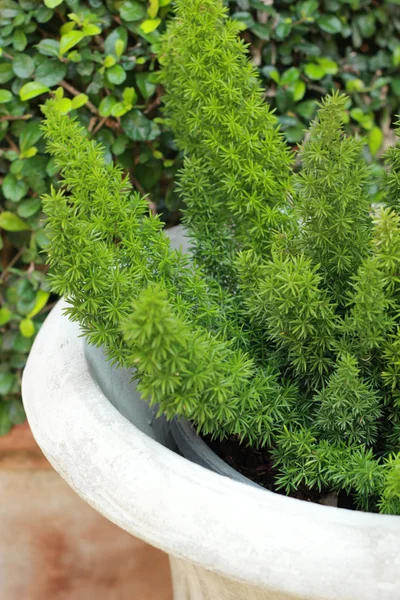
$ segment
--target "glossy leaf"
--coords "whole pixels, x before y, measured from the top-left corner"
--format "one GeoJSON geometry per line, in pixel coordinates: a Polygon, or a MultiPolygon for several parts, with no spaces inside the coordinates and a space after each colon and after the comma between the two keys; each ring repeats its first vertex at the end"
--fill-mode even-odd
{"type": "Polygon", "coordinates": [[[84,39],[85,35],[82,31],[73,30],[61,36],[59,51],[60,55],[63,55],[84,39]]]}
{"type": "Polygon", "coordinates": [[[60,44],[58,40],[50,39],[43,39],[37,44],[37,48],[40,53],[46,56],[57,57],[60,51],[60,44]]]}
{"type": "Polygon", "coordinates": [[[63,63],[58,60],[47,60],[37,67],[35,74],[35,79],[44,85],[50,88],[58,84],[63,80],[66,75],[68,67],[67,64],[63,63]]]}
{"type": "Polygon", "coordinates": [[[41,310],[45,307],[50,296],[50,293],[41,289],[37,291],[35,300],[35,304],[33,308],[27,316],[27,318],[31,319],[41,312],[41,310]]]}
{"type": "Polygon", "coordinates": [[[9,322],[12,316],[12,312],[7,308],[3,307],[4,308],[0,308],[0,327],[3,326],[9,322]]]}
{"type": "Polygon", "coordinates": [[[324,31],[331,34],[335,34],[339,33],[342,29],[342,24],[339,18],[333,15],[322,15],[317,18],[317,22],[320,28],[324,31]]]}
{"type": "Polygon", "coordinates": [[[313,80],[319,80],[323,78],[326,74],[325,69],[320,65],[312,63],[309,63],[305,65],[305,69],[304,69],[306,76],[313,80]]]}
{"type": "Polygon", "coordinates": [[[118,85],[124,82],[126,78],[126,73],[121,65],[115,65],[113,66],[107,70],[107,79],[112,83],[116,85],[118,85]]]}
{"type": "Polygon", "coordinates": [[[293,90],[293,100],[296,102],[300,101],[304,97],[306,90],[306,85],[304,81],[303,80],[299,80],[295,82],[293,90]]]}
{"type": "Polygon", "coordinates": [[[30,230],[28,224],[15,214],[9,211],[5,211],[0,214],[0,229],[4,229],[6,231],[16,232],[30,230]]]}
{"type": "Polygon", "coordinates": [[[125,21],[138,21],[142,19],[146,16],[146,9],[142,3],[136,0],[127,0],[122,3],[120,7],[120,12],[121,18],[125,21]]]}
{"type": "Polygon", "coordinates": [[[159,128],[156,124],[145,117],[141,111],[137,110],[133,110],[122,117],[121,122],[123,130],[130,139],[134,141],[150,141],[156,139],[160,132],[159,128]]]}
{"type": "Polygon", "coordinates": [[[368,136],[368,144],[371,154],[375,155],[378,152],[382,145],[384,137],[382,130],[376,126],[369,131],[368,136]]]}
{"type": "Polygon", "coordinates": [[[22,79],[26,79],[30,77],[33,73],[35,69],[35,64],[33,59],[29,55],[21,54],[14,58],[12,65],[13,70],[16,75],[22,79]]]}
{"type": "Polygon", "coordinates": [[[85,105],[88,101],[88,97],[87,95],[82,93],[77,95],[72,98],[71,103],[72,109],[76,110],[77,109],[85,105]]]}
{"type": "Polygon", "coordinates": [[[22,86],[19,93],[21,101],[26,101],[31,99],[35,97],[50,91],[49,87],[38,81],[32,81],[22,86]]]}
{"type": "Polygon", "coordinates": [[[34,336],[35,332],[35,328],[34,324],[32,320],[28,318],[27,318],[25,319],[24,319],[20,322],[19,327],[21,334],[26,338],[30,338],[34,336]]]}
{"type": "Polygon", "coordinates": [[[5,197],[9,200],[16,203],[20,201],[24,197],[28,190],[28,186],[26,182],[22,179],[18,179],[13,173],[8,173],[4,178],[1,189],[5,197]]]}
{"type": "Polygon", "coordinates": [[[13,97],[12,93],[8,90],[0,90],[0,104],[2,103],[4,104],[10,102],[13,98],[13,97]]]}
{"type": "Polygon", "coordinates": [[[117,99],[114,96],[110,95],[109,96],[105,96],[100,103],[99,108],[99,113],[102,117],[106,117],[110,115],[111,115],[111,111],[113,106],[117,103],[117,99]]]}
{"type": "Polygon", "coordinates": [[[157,18],[153,19],[147,19],[142,22],[140,26],[140,28],[143,32],[143,33],[147,34],[151,33],[157,29],[161,22],[161,18],[157,18]]]}
{"type": "Polygon", "coordinates": [[[44,4],[49,8],[53,9],[62,4],[63,0],[44,0],[44,4]]]}
{"type": "Polygon", "coordinates": [[[32,120],[25,124],[21,132],[19,137],[19,141],[20,149],[23,151],[31,147],[41,138],[43,134],[42,130],[40,126],[40,122],[32,120]]]}
{"type": "Polygon", "coordinates": [[[149,4],[147,10],[148,16],[152,19],[153,19],[157,16],[159,8],[159,0],[149,0],[149,4]]]}

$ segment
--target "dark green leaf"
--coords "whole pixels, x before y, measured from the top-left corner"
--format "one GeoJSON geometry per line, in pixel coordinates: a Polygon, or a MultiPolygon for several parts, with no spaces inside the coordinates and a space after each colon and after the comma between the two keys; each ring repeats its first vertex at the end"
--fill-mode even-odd
{"type": "Polygon", "coordinates": [[[277,39],[280,40],[287,38],[291,31],[292,27],[292,23],[290,19],[284,19],[286,20],[281,20],[278,24],[275,30],[275,34],[277,39]]]}
{"type": "Polygon", "coordinates": [[[276,83],[280,83],[280,75],[276,67],[270,66],[266,66],[261,69],[262,74],[266,77],[270,78],[272,80],[276,83]]]}
{"type": "Polygon", "coordinates": [[[296,112],[306,120],[308,121],[312,119],[316,111],[316,102],[313,100],[306,100],[296,105],[296,112]]]}
{"type": "Polygon", "coordinates": [[[16,380],[14,375],[12,373],[6,372],[0,372],[0,395],[7,395],[12,389],[14,385],[16,380]]]}
{"type": "Polygon", "coordinates": [[[94,69],[95,64],[89,61],[83,61],[79,63],[78,63],[76,67],[78,73],[82,76],[87,76],[91,75],[94,69]]]}
{"type": "Polygon", "coordinates": [[[37,22],[40,23],[45,23],[49,21],[52,17],[53,15],[53,11],[45,6],[40,6],[35,12],[35,17],[37,22]]]}
{"type": "Polygon", "coordinates": [[[28,55],[24,54],[20,54],[13,59],[12,66],[13,70],[16,75],[22,79],[26,79],[30,77],[33,73],[35,69],[35,64],[33,59],[28,55]]]}
{"type": "Polygon", "coordinates": [[[236,13],[232,14],[232,18],[239,21],[244,24],[247,28],[249,28],[253,27],[255,23],[251,13],[247,12],[234,12],[236,13]]]}
{"type": "Polygon", "coordinates": [[[118,136],[112,146],[112,151],[115,156],[119,156],[120,155],[125,151],[127,144],[129,140],[127,136],[123,134],[118,136]]]}
{"type": "Polygon", "coordinates": [[[45,249],[49,246],[50,241],[48,237],[46,235],[43,230],[40,230],[35,232],[35,238],[37,243],[40,248],[45,249]]]}
{"type": "Polygon", "coordinates": [[[15,336],[13,343],[13,349],[18,352],[26,353],[29,352],[33,342],[33,338],[28,338],[24,337],[20,332],[15,336]]]}
{"type": "Polygon", "coordinates": [[[67,65],[57,60],[47,60],[37,67],[35,76],[36,80],[49,87],[55,86],[61,81],[63,80],[67,72],[67,65]]]}
{"type": "Polygon", "coordinates": [[[99,113],[102,117],[106,117],[110,115],[111,115],[111,111],[113,107],[117,102],[117,100],[115,96],[109,95],[110,96],[105,96],[100,103],[99,108],[99,113]]]}
{"type": "Polygon", "coordinates": [[[40,198],[30,198],[18,204],[18,214],[23,218],[28,218],[32,216],[40,210],[41,206],[41,202],[40,198]]]}
{"type": "Polygon", "coordinates": [[[375,23],[375,18],[372,11],[365,14],[360,15],[355,17],[355,21],[358,27],[360,33],[363,38],[369,38],[373,36],[376,30],[375,23]]]}
{"type": "Polygon", "coordinates": [[[16,203],[20,201],[26,194],[28,190],[28,185],[22,180],[17,179],[12,173],[5,176],[2,186],[2,191],[5,197],[9,200],[16,203]]]}
{"type": "Polygon", "coordinates": [[[25,49],[27,45],[27,37],[25,33],[22,29],[17,29],[14,31],[13,38],[13,49],[19,52],[23,52],[25,49]]]}
{"type": "Polygon", "coordinates": [[[318,0],[307,0],[303,2],[298,2],[296,7],[299,17],[310,17],[314,15],[318,9],[319,4],[318,0]]]}
{"type": "Polygon", "coordinates": [[[138,180],[142,186],[146,189],[151,189],[155,187],[158,183],[162,175],[163,170],[161,162],[154,159],[152,159],[144,165],[138,164],[135,170],[135,175],[138,180]]]}
{"type": "Polygon", "coordinates": [[[18,3],[12,0],[3,0],[2,5],[2,11],[1,15],[3,19],[13,19],[13,18],[18,16],[21,10],[19,6],[18,7],[18,3]]]}
{"type": "Polygon", "coordinates": [[[24,151],[31,147],[41,138],[43,134],[40,126],[40,122],[36,121],[32,121],[25,124],[22,130],[19,138],[20,150],[24,151]]]}
{"type": "Polygon", "coordinates": [[[323,15],[317,18],[317,22],[320,28],[324,31],[328,33],[333,34],[339,33],[342,29],[342,24],[339,18],[335,16],[331,15],[323,15]]]}
{"type": "Polygon", "coordinates": [[[394,77],[391,81],[391,87],[395,95],[400,96],[400,77],[394,77]]]}
{"type": "Polygon", "coordinates": [[[151,97],[154,93],[156,88],[156,84],[151,81],[151,73],[141,72],[143,73],[137,73],[136,78],[136,83],[139,90],[143,98],[146,100],[151,97]]]}
{"type": "Polygon", "coordinates": [[[11,79],[12,79],[14,75],[11,63],[9,63],[3,62],[5,63],[0,63],[0,84],[3,84],[7,82],[11,79]]]}
{"type": "Polygon", "coordinates": [[[23,166],[21,170],[21,175],[25,177],[40,179],[46,176],[46,169],[48,161],[48,157],[43,155],[36,155],[36,156],[23,160],[23,166]]]}
{"type": "Polygon", "coordinates": [[[281,114],[287,112],[290,108],[292,100],[292,97],[291,92],[285,89],[281,88],[277,91],[276,97],[276,101],[278,109],[281,114]]]}
{"type": "Polygon", "coordinates": [[[124,1],[120,7],[120,12],[121,18],[125,21],[137,21],[142,19],[146,17],[146,9],[144,5],[138,1],[132,0],[124,1]]]}
{"type": "Polygon", "coordinates": [[[140,110],[132,110],[121,118],[122,129],[131,140],[136,141],[150,141],[156,139],[160,133],[159,127],[153,122],[146,118],[140,110]]]}
{"type": "Polygon", "coordinates": [[[118,58],[116,51],[116,47],[115,45],[117,41],[122,41],[124,50],[124,52],[127,44],[128,34],[125,28],[120,26],[115,29],[109,34],[105,40],[104,47],[104,51],[106,55],[110,55],[114,57],[114,58],[118,58]]]}
{"type": "Polygon", "coordinates": [[[251,31],[258,37],[263,40],[268,41],[270,40],[271,36],[271,26],[266,24],[259,23],[255,23],[251,28],[251,31]]]}
{"type": "Polygon", "coordinates": [[[59,53],[59,42],[58,40],[48,39],[43,39],[37,46],[39,53],[46,56],[57,57],[59,53]]]}
{"type": "Polygon", "coordinates": [[[280,81],[280,85],[289,85],[293,83],[299,79],[300,74],[298,69],[294,67],[292,67],[285,71],[282,75],[280,81]]]}
{"type": "Polygon", "coordinates": [[[299,122],[296,126],[290,127],[289,128],[285,130],[285,136],[286,138],[289,143],[297,143],[301,142],[304,136],[304,132],[305,126],[300,123],[299,122]]]}

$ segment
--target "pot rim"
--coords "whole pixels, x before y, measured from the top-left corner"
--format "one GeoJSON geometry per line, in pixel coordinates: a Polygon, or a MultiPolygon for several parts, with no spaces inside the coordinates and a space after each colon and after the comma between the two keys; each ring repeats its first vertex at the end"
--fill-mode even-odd
{"type": "Polygon", "coordinates": [[[116,410],[90,375],[84,355],[84,343],[78,324],[70,322],[63,312],[67,305],[62,299],[46,319],[35,341],[24,372],[22,388],[25,408],[33,434],[51,464],[79,495],[107,518],[132,534],[173,555],[225,576],[262,588],[279,591],[309,600],[399,598],[398,577],[400,570],[400,517],[358,512],[304,502],[231,480],[190,462],[146,436],[116,410]]]}

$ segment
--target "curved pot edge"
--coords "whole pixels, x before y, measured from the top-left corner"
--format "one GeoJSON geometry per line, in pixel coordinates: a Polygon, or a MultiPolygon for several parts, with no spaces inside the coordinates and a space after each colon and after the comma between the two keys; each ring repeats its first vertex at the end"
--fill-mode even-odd
{"type": "Polygon", "coordinates": [[[283,591],[308,600],[359,599],[396,599],[400,566],[400,519],[396,517],[359,513],[315,505],[280,496],[222,477],[184,459],[145,436],[116,411],[89,374],[83,353],[83,341],[78,338],[79,328],[61,314],[65,304],[62,300],[47,319],[35,342],[24,374],[23,395],[29,422],[36,439],[51,463],[83,499],[122,528],[173,555],[225,576],[267,589],[283,591]]]}
{"type": "Polygon", "coordinates": [[[188,421],[184,419],[174,419],[170,424],[172,434],[178,448],[184,457],[194,463],[204,467],[218,474],[242,483],[256,487],[270,493],[269,491],[243,475],[228,464],[213,451],[196,431],[193,425],[188,421]]]}

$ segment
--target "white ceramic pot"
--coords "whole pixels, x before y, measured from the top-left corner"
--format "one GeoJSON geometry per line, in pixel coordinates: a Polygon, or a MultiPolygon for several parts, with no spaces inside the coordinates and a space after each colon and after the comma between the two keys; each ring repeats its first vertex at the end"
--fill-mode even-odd
{"type": "Polygon", "coordinates": [[[23,378],[23,398],[29,422],[35,438],[53,466],[79,495],[107,518],[132,534],[167,552],[170,556],[175,600],[400,600],[400,517],[355,512],[303,502],[272,493],[214,473],[181,457],[171,449],[172,443],[164,426],[156,431],[151,411],[140,400],[126,372],[114,370],[104,376],[103,392],[95,380],[84,354],[84,342],[76,325],[62,315],[64,303],[60,302],[46,320],[33,346],[23,378]]]}

